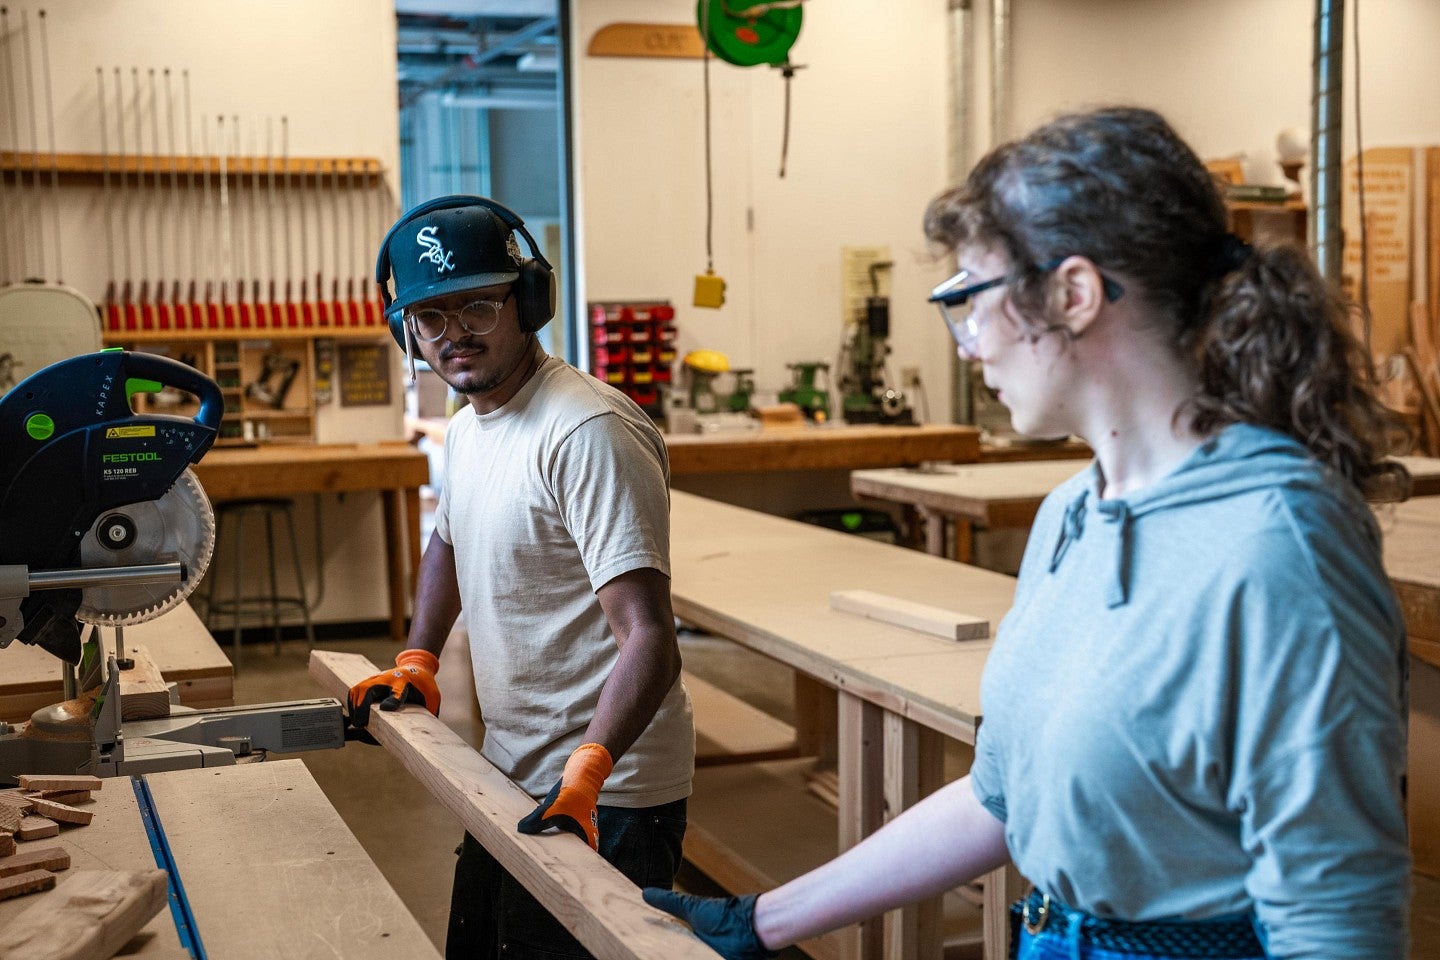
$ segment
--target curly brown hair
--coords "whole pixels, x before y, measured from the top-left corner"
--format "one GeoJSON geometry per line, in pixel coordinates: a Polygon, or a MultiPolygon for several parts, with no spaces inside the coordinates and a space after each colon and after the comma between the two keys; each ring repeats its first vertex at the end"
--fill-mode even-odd
{"type": "Polygon", "coordinates": [[[1290,243],[1249,248],[1229,234],[1225,204],[1214,180],[1197,156],[1159,114],[1143,108],[1115,107],[1062,116],[985,155],[963,184],[932,200],[925,217],[926,236],[950,249],[973,243],[1005,251],[1011,264],[1011,299],[1036,335],[1069,330],[1047,319],[1046,294],[1050,275],[1040,266],[1077,253],[1091,259],[1100,270],[1121,275],[1128,295],[1144,296],[1179,348],[1194,357],[1201,386],[1181,412],[1202,436],[1235,421],[1265,426],[1292,436],[1372,500],[1401,500],[1408,494],[1409,474],[1388,455],[1405,448],[1408,435],[1399,417],[1376,399],[1371,360],[1348,326],[1343,300],[1321,277],[1306,253],[1290,243]]]}

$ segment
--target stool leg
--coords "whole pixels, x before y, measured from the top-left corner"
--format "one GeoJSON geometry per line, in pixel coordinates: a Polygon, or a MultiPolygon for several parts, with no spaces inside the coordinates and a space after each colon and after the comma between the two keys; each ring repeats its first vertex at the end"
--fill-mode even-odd
{"type": "Polygon", "coordinates": [[[241,635],[243,606],[241,600],[243,593],[242,577],[244,549],[244,516],[240,515],[235,525],[235,559],[233,576],[234,584],[233,632],[232,636],[233,650],[233,667],[236,674],[240,673],[242,639],[241,635]]]}
{"type": "Polygon", "coordinates": [[[279,655],[281,644],[281,629],[280,608],[274,544],[274,516],[272,511],[267,510],[265,514],[266,540],[270,590],[270,599],[272,634],[275,654],[279,655]]]}
{"type": "Polygon", "coordinates": [[[295,573],[297,588],[307,641],[307,649],[313,651],[315,642],[314,635],[305,583],[305,577],[301,561],[294,521],[293,509],[286,510],[285,517],[289,533],[292,561],[295,573]]]}

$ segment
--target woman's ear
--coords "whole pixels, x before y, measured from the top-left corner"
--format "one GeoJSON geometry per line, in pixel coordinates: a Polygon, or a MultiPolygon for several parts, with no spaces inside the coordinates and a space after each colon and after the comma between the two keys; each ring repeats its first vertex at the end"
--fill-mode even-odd
{"type": "Polygon", "coordinates": [[[1052,292],[1053,317],[1070,331],[1072,337],[1077,338],[1083,335],[1097,319],[1106,302],[1103,278],[1095,264],[1086,257],[1074,255],[1064,259],[1053,273],[1052,292]]]}

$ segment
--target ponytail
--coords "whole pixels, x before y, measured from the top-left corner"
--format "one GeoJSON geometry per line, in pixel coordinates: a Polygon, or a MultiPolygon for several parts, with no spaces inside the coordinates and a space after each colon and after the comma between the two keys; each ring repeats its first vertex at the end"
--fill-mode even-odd
{"type": "Polygon", "coordinates": [[[1202,435],[1236,421],[1257,424],[1291,435],[1373,501],[1403,500],[1409,493],[1409,473],[1386,456],[1407,446],[1408,432],[1399,416],[1379,402],[1374,391],[1375,375],[1365,348],[1350,330],[1343,301],[1319,275],[1304,250],[1289,244],[1257,247],[1217,283],[1194,345],[1202,384],[1190,405],[1193,429],[1202,435]]]}

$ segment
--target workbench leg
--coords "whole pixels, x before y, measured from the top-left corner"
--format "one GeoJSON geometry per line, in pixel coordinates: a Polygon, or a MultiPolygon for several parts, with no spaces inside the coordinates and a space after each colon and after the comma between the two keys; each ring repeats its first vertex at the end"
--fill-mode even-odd
{"type": "MultiPolygon", "coordinates": [[[[889,821],[940,787],[943,782],[943,736],[897,714],[885,712],[883,719],[883,798],[884,820],[889,821]]],[[[942,903],[940,896],[886,914],[884,921],[885,957],[889,960],[940,960],[943,953],[941,926],[942,903]]]]}
{"type": "Polygon", "coordinates": [[[925,532],[925,551],[932,556],[947,556],[947,519],[945,515],[927,508],[919,508],[919,512],[924,524],[925,532]]]}
{"type": "Polygon", "coordinates": [[[961,517],[956,517],[953,524],[954,536],[954,559],[962,563],[972,563],[973,554],[974,526],[972,522],[961,517]]]}
{"type": "Polygon", "coordinates": [[[1007,960],[1009,947],[1009,905],[1025,893],[1025,882],[1011,862],[983,876],[982,934],[983,960],[1007,960]]]}
{"type": "Polygon", "coordinates": [[[421,540],[421,520],[422,514],[419,488],[412,488],[404,490],[405,518],[409,562],[408,573],[408,596],[414,596],[423,547],[421,540]]]}
{"type": "Polygon", "coordinates": [[[800,757],[816,757],[820,766],[834,767],[837,756],[837,703],[835,689],[797,671],[794,678],[796,748],[800,757]]]}
{"type": "Polygon", "coordinates": [[[386,489],[381,492],[384,518],[386,561],[388,580],[389,615],[391,639],[402,644],[406,641],[405,615],[407,606],[407,599],[405,594],[406,564],[403,506],[401,492],[397,489],[386,489]]]}
{"type": "MultiPolygon", "coordinates": [[[[853,847],[880,827],[883,821],[884,744],[881,708],[845,692],[838,692],[839,802],[839,848],[843,851],[853,847]]],[[[837,931],[840,947],[840,960],[882,960],[885,946],[883,918],[876,917],[837,931]]]]}

